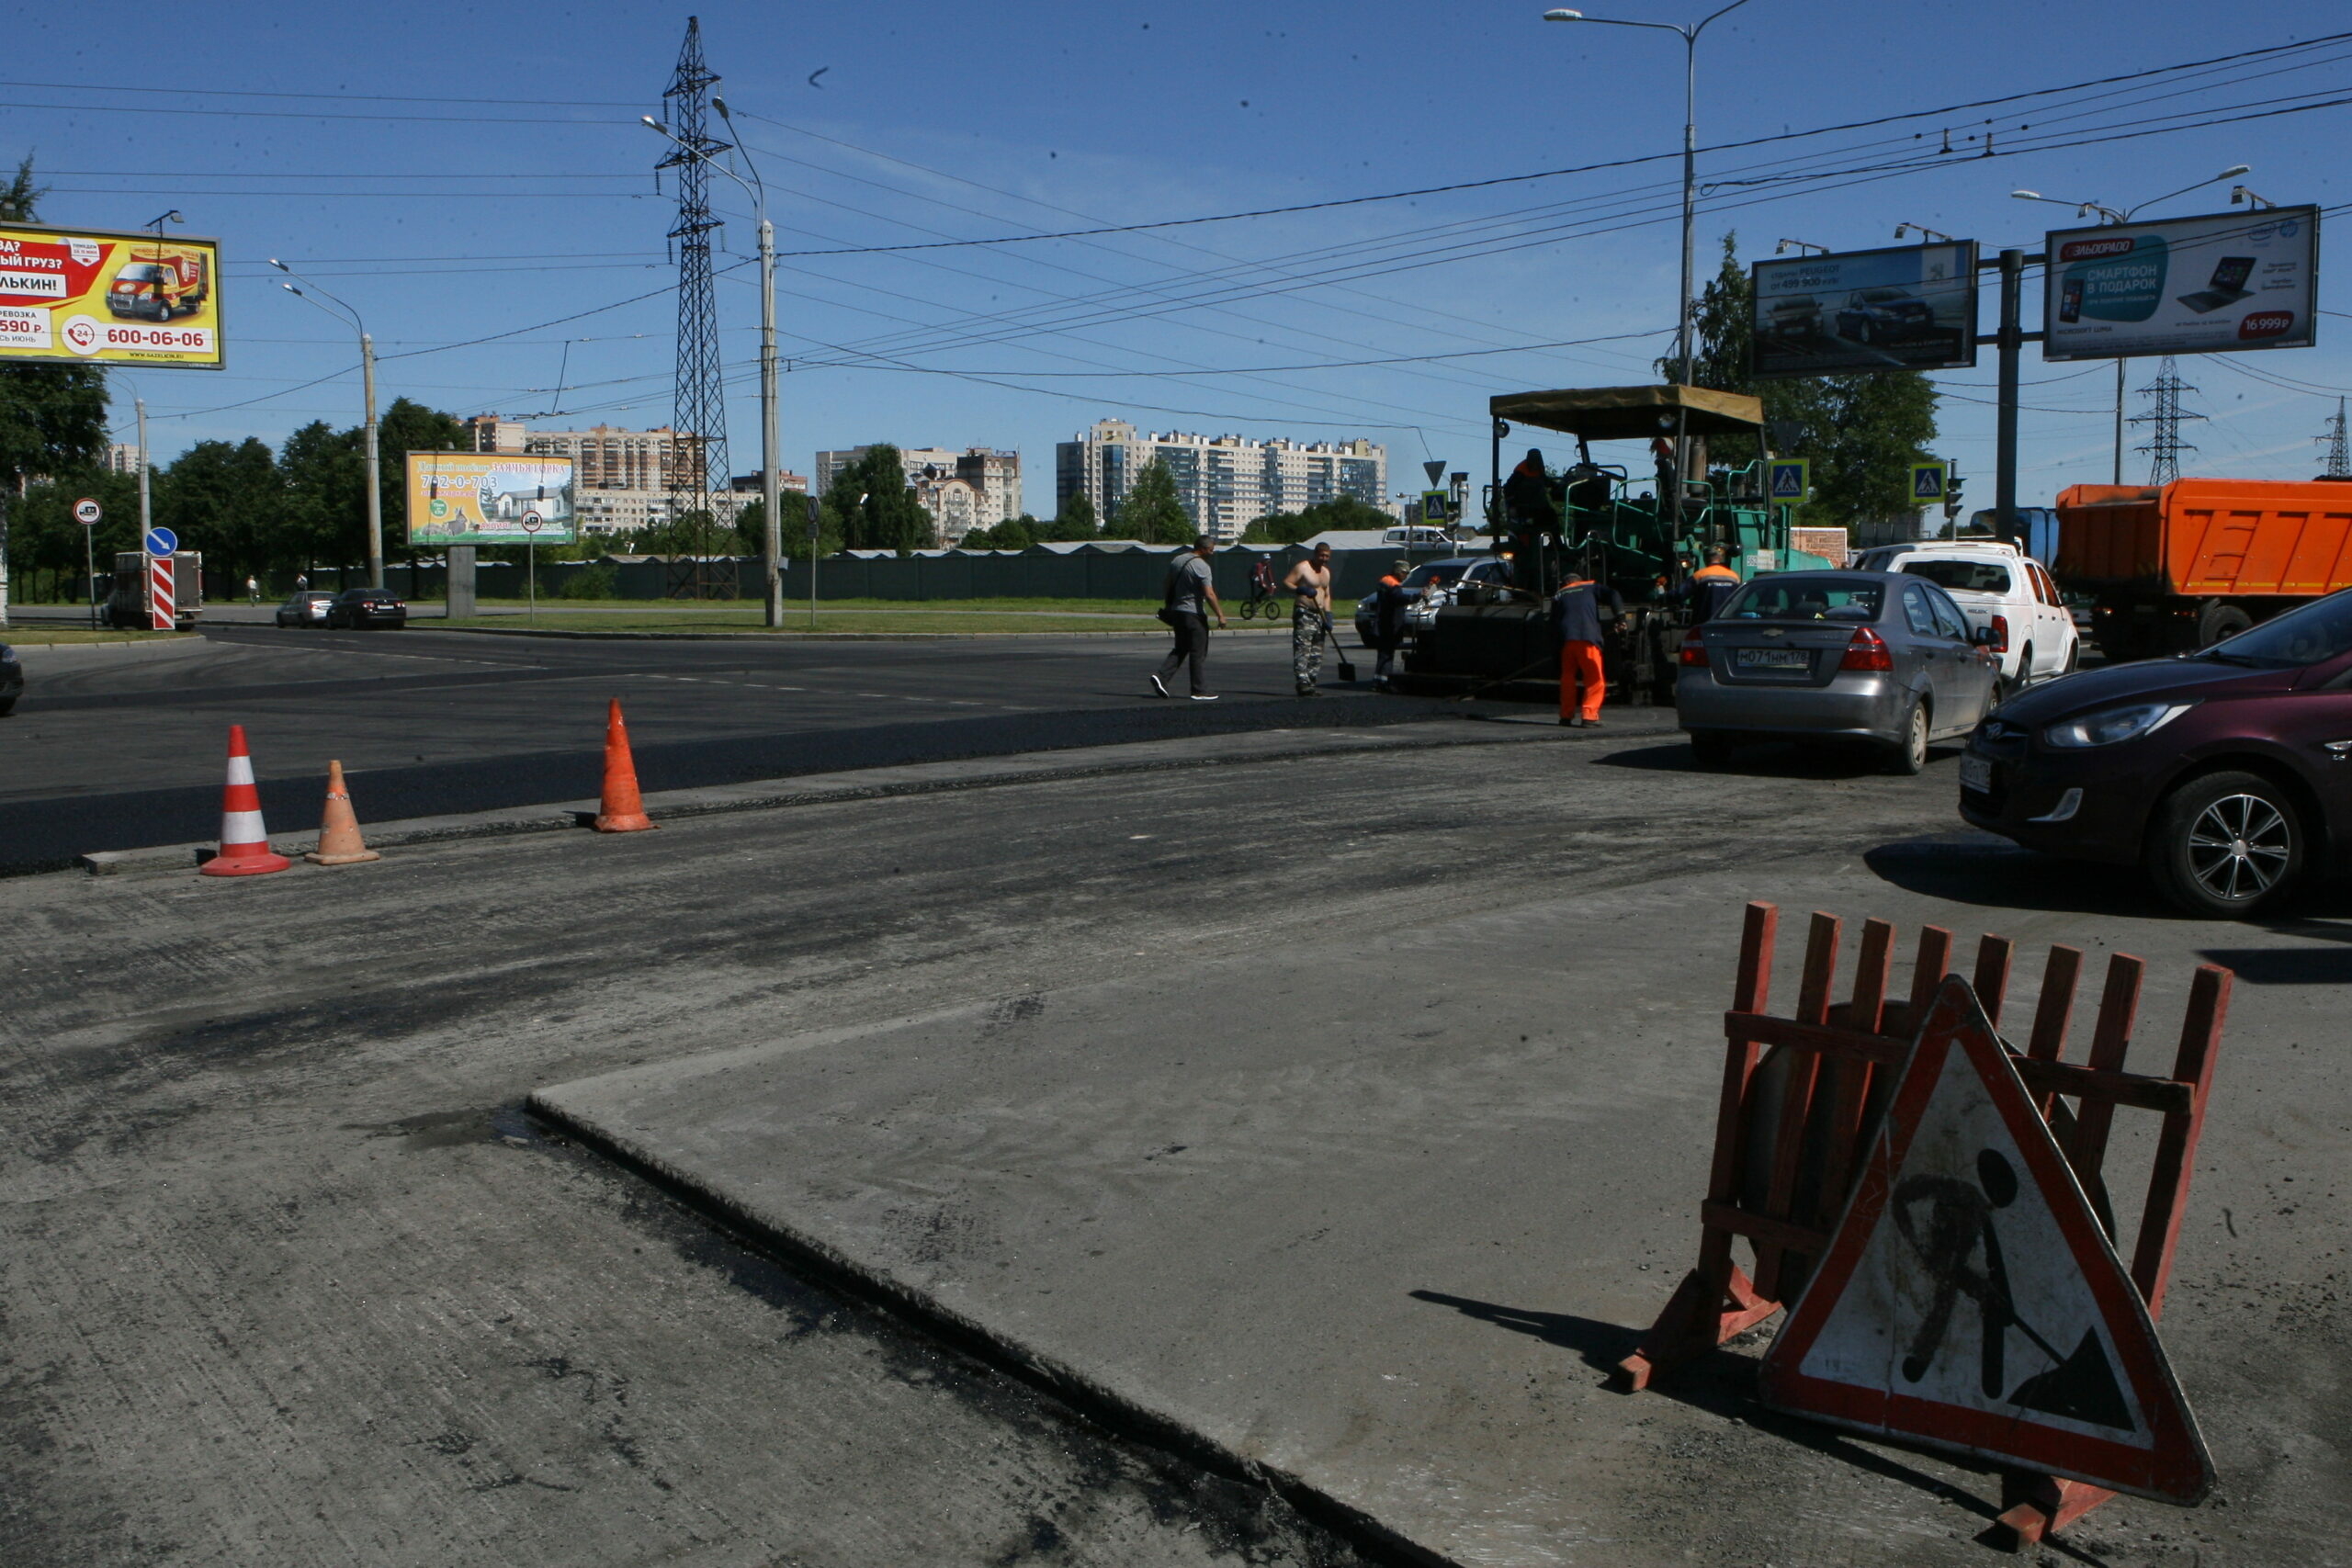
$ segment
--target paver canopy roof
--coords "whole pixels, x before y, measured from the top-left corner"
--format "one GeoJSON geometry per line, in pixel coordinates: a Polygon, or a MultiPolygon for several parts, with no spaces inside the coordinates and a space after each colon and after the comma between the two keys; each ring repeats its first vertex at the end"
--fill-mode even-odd
{"type": "Polygon", "coordinates": [[[1753,396],[1679,385],[1655,385],[1620,388],[1560,389],[1498,395],[1490,399],[1490,412],[1494,418],[1578,435],[1589,440],[1644,439],[1674,434],[1677,410],[1684,411],[1690,434],[1704,435],[1753,434],[1764,422],[1760,400],[1753,396]]]}

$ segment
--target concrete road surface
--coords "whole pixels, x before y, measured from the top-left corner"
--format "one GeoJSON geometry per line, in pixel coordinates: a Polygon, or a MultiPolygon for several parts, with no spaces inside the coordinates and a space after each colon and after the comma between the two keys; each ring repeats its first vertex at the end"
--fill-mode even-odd
{"type": "Polygon", "coordinates": [[[2352,1499],[2345,1441],[2352,1075],[2340,1050],[2352,903],[2257,929],[2171,920],[2126,876],[2056,866],[1958,832],[1950,756],[1903,780],[1760,752],[1733,775],[1694,773],[1658,716],[1598,734],[1520,726],[1507,741],[1039,783],[695,818],[620,840],[570,833],[408,850],[372,866],[224,882],[166,872],[0,882],[13,959],[0,976],[1,1189],[0,1562],[33,1563],[910,1563],[1347,1561],[1334,1536],[1216,1475],[1286,1477],[1376,1560],[1505,1563],[1980,1563],[1996,1478],[1947,1460],[1844,1439],[1752,1403],[1752,1344],[1717,1358],[1672,1394],[1627,1398],[1599,1386],[1691,1255],[1739,907],[1747,897],[1979,931],[2150,959],[2142,1051],[2165,1058],[2192,963],[2228,962],[2242,975],[2164,1331],[2222,1473],[2205,1509],[2111,1504],[2039,1561],[2166,1565],[2339,1562],[2352,1499]],[[683,1190],[967,1324],[982,1349],[1017,1346],[1071,1371],[1081,1407],[1160,1417],[1180,1452],[1095,1433],[1027,1386],[844,1309],[517,1114],[532,1093],[666,1166],[683,1190]]]}

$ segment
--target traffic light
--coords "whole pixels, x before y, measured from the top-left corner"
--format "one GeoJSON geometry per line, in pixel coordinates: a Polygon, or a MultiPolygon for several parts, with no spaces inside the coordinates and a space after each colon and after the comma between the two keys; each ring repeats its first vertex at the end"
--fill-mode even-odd
{"type": "Polygon", "coordinates": [[[1962,494],[1963,480],[1957,472],[1948,475],[1942,511],[1947,523],[1957,517],[1962,508],[1962,494]]]}

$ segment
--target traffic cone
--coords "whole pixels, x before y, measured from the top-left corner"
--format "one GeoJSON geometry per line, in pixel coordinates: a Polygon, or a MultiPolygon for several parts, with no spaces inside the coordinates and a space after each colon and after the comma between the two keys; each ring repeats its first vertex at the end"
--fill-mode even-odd
{"type": "Polygon", "coordinates": [[[198,867],[202,874],[220,876],[257,874],[287,870],[292,863],[270,851],[244,733],[242,725],[231,726],[220,852],[198,867]]]}
{"type": "Polygon", "coordinates": [[[339,761],[331,760],[323,818],[317,849],[302,857],[310,863],[326,867],[378,861],[381,856],[365,846],[356,818],[339,761]]]}
{"type": "Polygon", "coordinates": [[[613,698],[608,705],[604,779],[600,812],[593,825],[599,832],[628,832],[651,829],[656,827],[644,811],[620,704],[613,698]]]}

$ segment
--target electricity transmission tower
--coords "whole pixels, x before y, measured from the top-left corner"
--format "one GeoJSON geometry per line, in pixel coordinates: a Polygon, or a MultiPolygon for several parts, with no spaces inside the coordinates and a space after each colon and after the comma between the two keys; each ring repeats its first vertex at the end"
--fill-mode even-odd
{"type": "Polygon", "coordinates": [[[2348,435],[2345,398],[2339,398],[2339,407],[2324,434],[2313,439],[2327,446],[2328,453],[2324,478],[2352,479],[2352,435],[2348,435]]]}
{"type": "Polygon", "coordinates": [[[2155,379],[2137,391],[2154,400],[2150,412],[2132,416],[2131,423],[2153,424],[2152,440],[2133,449],[2152,456],[2150,485],[2161,486],[2179,478],[2178,455],[2198,449],[2179,437],[2181,421],[2205,419],[2203,414],[2182,410],[2180,394],[2199,390],[2178,379],[2174,356],[2165,356],[2155,379]]]}
{"type": "Polygon", "coordinates": [[[690,17],[672,83],[664,94],[667,127],[676,141],[656,167],[674,172],[678,193],[677,220],[668,235],[676,247],[678,272],[673,428],[677,436],[669,482],[672,563],[668,588],[673,598],[733,598],[738,591],[731,548],[722,558],[716,507],[730,497],[720,355],[709,234],[721,224],[712,214],[708,197],[709,159],[729,146],[707,134],[708,96],[719,78],[705,63],[697,17],[690,17]]]}

